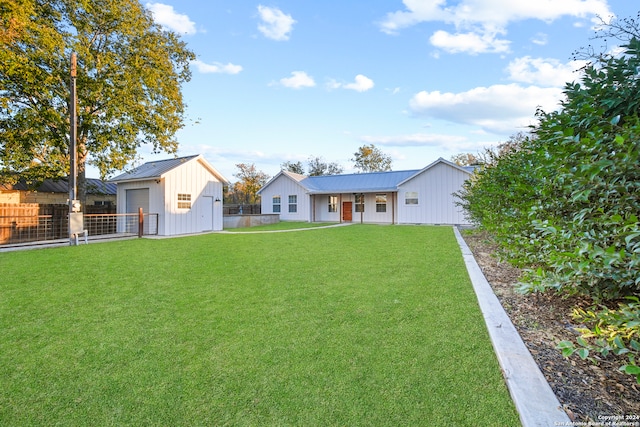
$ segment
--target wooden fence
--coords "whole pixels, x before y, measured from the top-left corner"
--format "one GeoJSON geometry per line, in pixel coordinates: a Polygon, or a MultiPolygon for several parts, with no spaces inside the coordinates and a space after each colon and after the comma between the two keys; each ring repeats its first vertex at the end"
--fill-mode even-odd
{"type": "Polygon", "coordinates": [[[39,205],[34,203],[20,204],[0,203],[0,244],[10,241],[12,236],[20,229],[38,226],[39,205]]]}

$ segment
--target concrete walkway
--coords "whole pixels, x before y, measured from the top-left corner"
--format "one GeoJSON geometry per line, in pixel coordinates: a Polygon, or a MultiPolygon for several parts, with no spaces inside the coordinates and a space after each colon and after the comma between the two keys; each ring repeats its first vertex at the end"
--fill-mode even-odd
{"type": "Polygon", "coordinates": [[[462,237],[458,229],[454,226],[454,231],[463,255],[464,260],[470,277],[496,354],[509,390],[524,427],[541,426],[569,426],[573,424],[562,408],[560,403],[539,368],[482,272],[471,251],[462,237]]]}
{"type": "Polygon", "coordinates": [[[226,229],[216,233],[231,234],[252,234],[275,233],[301,231],[314,230],[328,228],[340,227],[352,225],[354,223],[338,223],[340,224],[335,224],[312,227],[296,228],[292,229],[272,230],[245,231],[233,231],[233,229],[226,229]]]}

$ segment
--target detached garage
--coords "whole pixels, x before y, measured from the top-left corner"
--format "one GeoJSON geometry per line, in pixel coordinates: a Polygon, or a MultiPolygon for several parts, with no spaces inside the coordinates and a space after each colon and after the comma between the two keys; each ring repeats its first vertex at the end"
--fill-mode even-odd
{"type": "Polygon", "coordinates": [[[137,213],[141,207],[145,213],[158,213],[158,235],[165,236],[223,230],[223,186],[229,182],[200,155],[185,157],[149,162],[109,180],[117,184],[117,205],[118,213],[137,213]]]}

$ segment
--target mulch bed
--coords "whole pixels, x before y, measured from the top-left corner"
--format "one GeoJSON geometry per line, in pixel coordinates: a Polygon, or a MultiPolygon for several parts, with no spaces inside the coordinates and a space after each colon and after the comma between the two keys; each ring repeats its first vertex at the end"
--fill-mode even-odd
{"type": "Polygon", "coordinates": [[[640,422],[635,416],[640,416],[640,386],[633,376],[621,372],[617,369],[625,363],[626,358],[609,357],[594,364],[575,355],[569,358],[564,358],[556,347],[558,342],[565,340],[574,340],[578,334],[573,328],[581,326],[573,323],[571,316],[572,309],[576,306],[588,306],[591,301],[578,297],[564,297],[550,293],[524,295],[516,292],[516,285],[521,274],[518,269],[505,262],[500,262],[495,255],[497,247],[485,234],[476,231],[462,234],[483,272],[559,400],[572,421],[583,422],[604,423],[605,417],[622,416],[617,422],[625,421],[640,422]]]}

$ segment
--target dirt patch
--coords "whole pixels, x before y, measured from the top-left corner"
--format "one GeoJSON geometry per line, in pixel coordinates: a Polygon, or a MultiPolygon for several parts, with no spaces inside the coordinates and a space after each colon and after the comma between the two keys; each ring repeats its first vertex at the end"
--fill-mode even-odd
{"type": "Polygon", "coordinates": [[[611,416],[623,416],[617,421],[625,421],[640,422],[635,416],[640,416],[640,387],[633,376],[622,373],[618,369],[624,362],[624,358],[600,360],[597,365],[581,360],[576,354],[566,360],[556,348],[557,343],[563,340],[574,340],[578,333],[573,329],[580,326],[573,323],[571,312],[576,305],[588,305],[589,301],[582,298],[565,298],[552,294],[541,294],[523,295],[515,291],[521,272],[509,264],[498,260],[495,254],[497,246],[485,234],[476,231],[462,233],[475,258],[493,289],[565,410],[573,421],[584,422],[603,423],[604,417],[611,416]]]}

